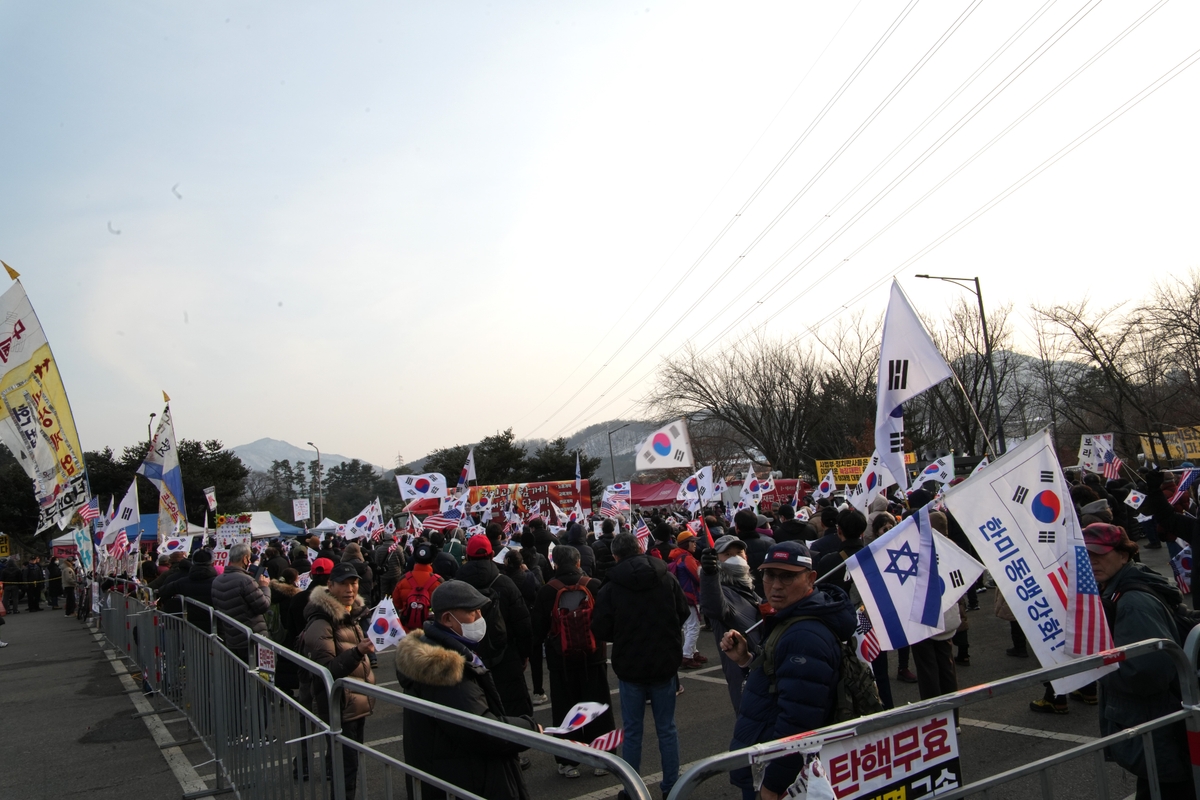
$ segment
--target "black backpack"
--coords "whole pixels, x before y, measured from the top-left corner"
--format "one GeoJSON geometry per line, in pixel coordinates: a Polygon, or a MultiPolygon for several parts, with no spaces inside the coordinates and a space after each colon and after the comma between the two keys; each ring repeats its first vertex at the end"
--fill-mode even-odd
{"type": "Polygon", "coordinates": [[[500,605],[500,595],[494,588],[495,583],[503,573],[494,578],[488,586],[478,590],[491,601],[481,610],[486,623],[486,632],[483,639],[476,648],[476,653],[487,668],[492,669],[499,663],[507,647],[507,631],[500,605]]]}
{"type": "Polygon", "coordinates": [[[1103,601],[1103,605],[1110,632],[1115,629],[1116,606],[1121,596],[1130,592],[1138,592],[1148,594],[1157,598],[1167,609],[1175,625],[1175,641],[1182,647],[1193,628],[1200,624],[1200,612],[1195,611],[1183,602],[1174,604],[1151,586],[1135,584],[1124,592],[1114,593],[1111,598],[1103,601]]]}

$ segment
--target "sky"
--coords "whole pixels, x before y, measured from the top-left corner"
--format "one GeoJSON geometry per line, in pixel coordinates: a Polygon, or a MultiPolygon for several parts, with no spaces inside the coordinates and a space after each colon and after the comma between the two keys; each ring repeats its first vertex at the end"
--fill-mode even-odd
{"type": "Polygon", "coordinates": [[[518,437],[550,438],[617,416],[638,416],[659,364],[689,342],[714,353],[755,329],[778,337],[810,336],[856,310],[882,316],[894,273],[922,313],[936,317],[965,292],[913,274],[979,276],[988,307],[1009,304],[1023,321],[1033,306],[1084,299],[1106,306],[1137,299],[1159,281],[1198,267],[1200,67],[1188,68],[960,230],[956,227],[1195,53],[1200,3],[1076,0],[628,3],[10,3],[1,5],[0,257],[18,270],[54,349],[85,450],[134,443],[169,392],[178,436],[242,444],[265,436],[390,465],[513,427],[518,437]],[[1133,24],[1128,35],[1007,132],[1031,107],[1133,24]]]}

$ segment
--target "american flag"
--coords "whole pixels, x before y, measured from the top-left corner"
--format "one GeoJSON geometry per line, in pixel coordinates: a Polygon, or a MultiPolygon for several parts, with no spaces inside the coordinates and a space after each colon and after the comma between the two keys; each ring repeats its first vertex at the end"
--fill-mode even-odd
{"type": "Polygon", "coordinates": [[[418,536],[423,530],[424,526],[419,518],[414,514],[410,513],[408,518],[407,527],[408,532],[418,536]]]}
{"type": "Polygon", "coordinates": [[[859,659],[869,664],[877,658],[881,651],[878,639],[865,609],[859,609],[857,613],[857,623],[855,631],[856,645],[855,649],[859,659]]]}
{"type": "Polygon", "coordinates": [[[605,500],[601,502],[600,515],[604,517],[612,518],[623,517],[623,512],[616,504],[609,500],[605,500]]]}
{"type": "Polygon", "coordinates": [[[442,514],[434,514],[427,517],[423,522],[423,528],[428,528],[440,531],[450,530],[459,526],[458,519],[450,519],[442,514]]]}
{"type": "Polygon", "coordinates": [[[634,534],[637,539],[640,548],[642,552],[646,552],[650,536],[650,530],[644,520],[640,516],[634,530],[634,534]]]}
{"type": "Polygon", "coordinates": [[[609,751],[614,750],[623,743],[623,728],[617,728],[591,741],[589,747],[595,749],[609,751]]]}
{"type": "Polygon", "coordinates": [[[1185,594],[1191,594],[1190,584],[1192,567],[1192,550],[1190,545],[1185,547],[1170,561],[1175,580],[1181,592],[1185,594]]]}
{"type": "Polygon", "coordinates": [[[117,535],[116,539],[109,547],[109,552],[112,557],[117,558],[122,558],[127,555],[130,549],[130,543],[126,529],[122,529],[117,535]]]}
{"type": "Polygon", "coordinates": [[[92,497],[86,505],[79,509],[78,513],[81,519],[87,522],[93,521],[100,516],[99,503],[98,497],[92,497]]]}
{"type": "Polygon", "coordinates": [[[1074,638],[1072,644],[1072,652],[1078,655],[1090,655],[1113,648],[1113,643],[1102,604],[1099,589],[1092,570],[1086,547],[1075,544],[1075,579],[1073,601],[1074,638]]]}
{"type": "Polygon", "coordinates": [[[1182,475],[1175,492],[1168,502],[1173,505],[1186,495],[1191,486],[1195,483],[1200,474],[1194,469],[1187,469],[1182,475]]]}
{"type": "Polygon", "coordinates": [[[1122,465],[1122,460],[1117,457],[1114,450],[1110,449],[1105,454],[1102,469],[1104,477],[1108,480],[1117,480],[1120,476],[1120,469],[1122,465]]]}

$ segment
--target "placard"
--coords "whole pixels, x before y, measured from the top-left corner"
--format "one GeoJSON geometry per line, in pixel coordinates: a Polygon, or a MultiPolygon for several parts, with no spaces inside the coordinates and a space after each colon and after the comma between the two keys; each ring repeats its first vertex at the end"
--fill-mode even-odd
{"type": "Polygon", "coordinates": [[[827,744],[820,749],[820,757],[837,800],[853,800],[866,797],[915,798],[939,794],[961,786],[962,780],[953,713],[947,712],[827,744]]]}

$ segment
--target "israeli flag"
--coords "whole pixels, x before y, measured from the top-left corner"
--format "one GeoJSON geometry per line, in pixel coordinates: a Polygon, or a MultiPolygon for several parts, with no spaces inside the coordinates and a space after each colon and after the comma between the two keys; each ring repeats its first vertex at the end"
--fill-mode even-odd
{"type": "Polygon", "coordinates": [[[851,557],[846,561],[846,568],[861,596],[882,650],[889,650],[917,643],[944,631],[944,614],[983,572],[983,566],[930,526],[928,508],[924,508],[851,557]]]}

